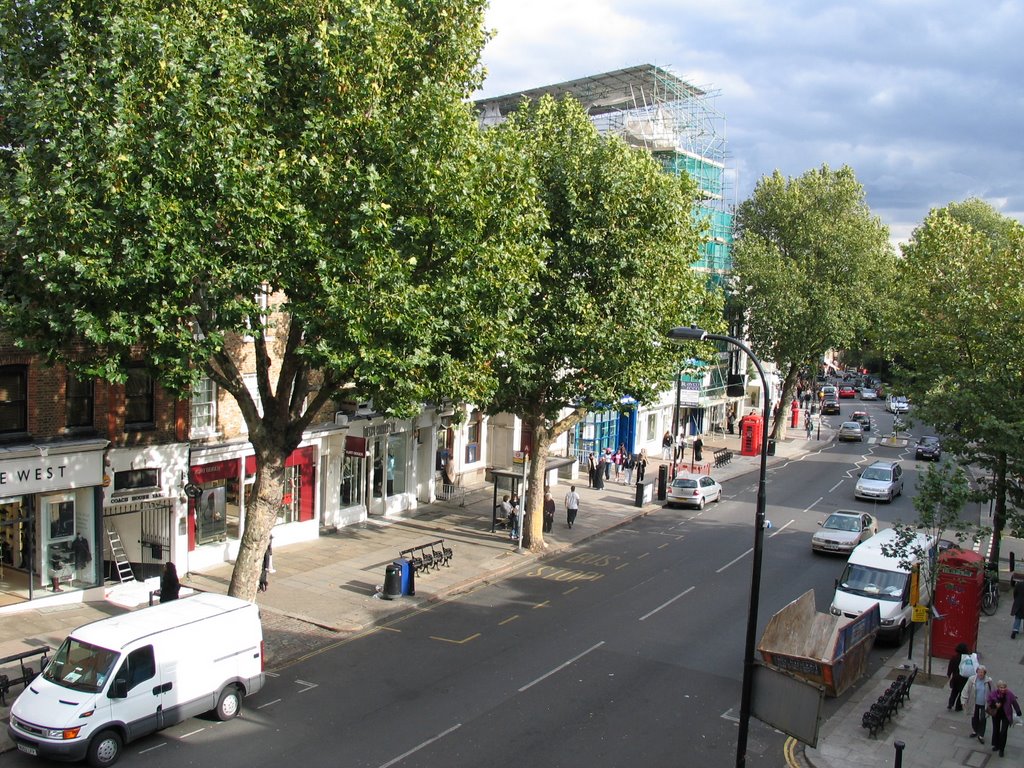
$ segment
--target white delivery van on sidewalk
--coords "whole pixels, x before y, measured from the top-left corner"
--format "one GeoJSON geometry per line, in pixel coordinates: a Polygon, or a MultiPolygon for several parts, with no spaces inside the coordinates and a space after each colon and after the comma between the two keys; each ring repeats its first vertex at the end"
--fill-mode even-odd
{"type": "Polygon", "coordinates": [[[23,691],[11,709],[8,733],[21,751],[50,759],[77,760],[87,758],[92,766],[109,766],[117,760],[125,743],[210,710],[222,721],[238,715],[243,697],[258,691],[264,683],[262,630],[257,606],[246,601],[217,594],[203,593],[87,624],[73,631],[58,649],[44,671],[23,691]]]}
{"type": "Polygon", "coordinates": [[[880,635],[901,643],[912,622],[911,585],[911,567],[920,564],[919,591],[919,604],[930,604],[927,573],[934,564],[937,554],[935,538],[918,532],[906,548],[907,552],[904,557],[884,553],[882,547],[893,547],[897,542],[897,532],[890,528],[880,532],[856,546],[850,554],[846,567],[837,583],[830,611],[831,615],[855,618],[877,602],[880,610],[880,635]],[[914,552],[924,553],[921,557],[914,552]]]}

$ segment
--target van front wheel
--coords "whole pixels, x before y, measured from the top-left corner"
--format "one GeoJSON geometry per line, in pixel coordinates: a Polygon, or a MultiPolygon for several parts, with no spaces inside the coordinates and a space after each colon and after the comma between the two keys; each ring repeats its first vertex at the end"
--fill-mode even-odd
{"type": "Polygon", "coordinates": [[[88,763],[95,768],[104,768],[113,764],[119,759],[123,742],[119,734],[112,730],[106,730],[97,735],[90,743],[87,755],[88,763]]]}
{"type": "Polygon", "coordinates": [[[241,709],[241,703],[242,695],[236,686],[232,685],[225,688],[220,695],[215,712],[218,719],[222,721],[226,721],[232,719],[238,715],[241,709]]]}

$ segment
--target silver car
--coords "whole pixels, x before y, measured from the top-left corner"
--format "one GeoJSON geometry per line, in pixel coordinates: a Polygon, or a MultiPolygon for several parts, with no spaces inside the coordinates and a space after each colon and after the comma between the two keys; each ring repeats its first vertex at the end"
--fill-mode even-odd
{"type": "Polygon", "coordinates": [[[813,552],[849,554],[861,542],[866,540],[877,533],[878,529],[877,521],[872,515],[848,510],[838,510],[820,523],[821,529],[813,534],[811,544],[813,552]]]}
{"type": "Polygon", "coordinates": [[[877,390],[873,388],[869,387],[863,387],[860,392],[860,398],[862,401],[871,400],[877,400],[878,398],[877,390]]]}
{"type": "Polygon", "coordinates": [[[838,441],[854,441],[863,442],[863,428],[860,422],[854,421],[843,422],[838,431],[838,441]]]}
{"type": "Polygon", "coordinates": [[[703,509],[707,501],[720,501],[723,489],[719,483],[709,476],[688,476],[680,475],[674,480],[668,490],[668,495],[666,501],[666,507],[672,507],[678,505],[694,507],[703,509]]]}
{"type": "Polygon", "coordinates": [[[889,461],[877,461],[865,469],[859,476],[855,486],[855,498],[876,501],[882,500],[890,502],[903,491],[904,480],[901,466],[897,462],[889,461]]]}

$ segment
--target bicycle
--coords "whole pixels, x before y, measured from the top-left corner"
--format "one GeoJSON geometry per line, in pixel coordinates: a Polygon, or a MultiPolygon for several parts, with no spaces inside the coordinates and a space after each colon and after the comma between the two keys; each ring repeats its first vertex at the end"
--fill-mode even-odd
{"type": "Polygon", "coordinates": [[[981,607],[982,611],[988,616],[994,616],[998,610],[999,598],[999,590],[998,571],[994,568],[986,566],[982,592],[981,607]]]}

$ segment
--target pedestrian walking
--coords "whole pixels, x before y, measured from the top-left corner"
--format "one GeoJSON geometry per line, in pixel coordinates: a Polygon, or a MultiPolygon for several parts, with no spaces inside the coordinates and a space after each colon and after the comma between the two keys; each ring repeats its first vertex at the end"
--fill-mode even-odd
{"type": "Polygon", "coordinates": [[[662,459],[668,461],[672,459],[673,438],[670,431],[666,430],[662,439],[662,459]]]}
{"type": "Polygon", "coordinates": [[[971,652],[969,646],[962,642],[955,647],[955,652],[949,660],[947,667],[947,675],[950,691],[947,704],[947,710],[963,711],[963,705],[960,699],[961,694],[968,680],[975,676],[979,662],[977,654],[971,652]]]}
{"type": "Polygon", "coordinates": [[[163,603],[179,599],[180,583],[176,570],[176,565],[172,562],[168,560],[165,564],[161,574],[160,583],[159,602],[163,603]]]}
{"type": "Polygon", "coordinates": [[[556,510],[556,505],[550,491],[546,491],[544,496],[543,509],[543,532],[551,532],[556,510]]]}
{"type": "Polygon", "coordinates": [[[703,441],[701,435],[698,434],[693,441],[693,451],[694,461],[700,463],[702,460],[703,441]]]}
{"type": "Polygon", "coordinates": [[[588,458],[588,487],[593,488],[595,487],[595,477],[597,470],[597,461],[593,452],[590,452],[588,458]]]}
{"type": "Polygon", "coordinates": [[[579,510],[580,502],[580,497],[576,490],[576,486],[571,484],[570,489],[565,498],[565,502],[568,528],[572,528],[576,519],[579,510]]]}
{"type": "Polygon", "coordinates": [[[632,485],[636,461],[636,455],[628,452],[624,457],[623,464],[625,479],[625,484],[632,485]]]}
{"type": "Polygon", "coordinates": [[[675,460],[678,464],[684,460],[686,443],[686,434],[684,430],[680,429],[676,437],[675,444],[675,460]]]}
{"type": "Polygon", "coordinates": [[[271,547],[269,543],[267,549],[264,553],[258,587],[258,592],[266,592],[268,587],[269,579],[269,569],[271,557],[271,547]]]}
{"type": "Polygon", "coordinates": [[[636,467],[636,481],[638,484],[644,481],[645,474],[649,461],[646,451],[646,449],[642,449],[638,457],[635,465],[636,467]]]}
{"type": "Polygon", "coordinates": [[[626,454],[624,445],[620,445],[618,449],[613,455],[612,460],[614,468],[614,478],[616,483],[621,484],[623,483],[623,470],[626,454]]]}
{"type": "Polygon", "coordinates": [[[805,426],[806,436],[808,440],[811,439],[813,429],[812,420],[810,417],[809,412],[805,412],[805,426]]]}
{"type": "Polygon", "coordinates": [[[269,574],[273,574],[277,572],[276,571],[273,566],[273,555],[272,550],[273,534],[270,537],[266,554],[267,562],[267,569],[269,574]]]}
{"type": "Polygon", "coordinates": [[[992,751],[999,751],[999,757],[1003,757],[1009,728],[1013,723],[1015,713],[1019,718],[1022,714],[1019,702],[1005,681],[1000,680],[997,684],[994,692],[989,695],[987,702],[987,712],[991,716],[993,725],[992,744],[992,751]]]}
{"type": "Polygon", "coordinates": [[[604,471],[604,480],[607,481],[611,480],[612,468],[614,464],[614,457],[612,449],[609,447],[604,448],[604,455],[605,464],[604,471]]]}
{"type": "Polygon", "coordinates": [[[980,743],[984,743],[984,737],[986,732],[987,720],[986,706],[989,696],[995,691],[994,682],[988,674],[985,665],[979,665],[975,676],[968,680],[966,700],[966,708],[971,714],[971,721],[972,731],[970,736],[977,739],[980,743]]]}
{"type": "Polygon", "coordinates": [[[1011,639],[1015,639],[1022,628],[1022,622],[1024,622],[1024,579],[1018,579],[1014,581],[1013,592],[1013,600],[1011,608],[1011,613],[1013,617],[1013,621],[1011,635],[1011,639]]]}
{"type": "Polygon", "coordinates": [[[593,488],[599,490],[604,488],[604,482],[606,475],[607,467],[606,454],[602,452],[597,460],[594,477],[593,488]]]}

